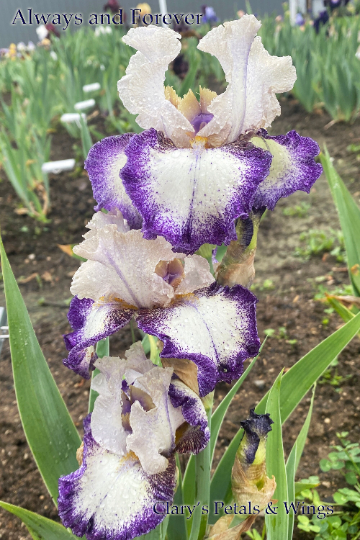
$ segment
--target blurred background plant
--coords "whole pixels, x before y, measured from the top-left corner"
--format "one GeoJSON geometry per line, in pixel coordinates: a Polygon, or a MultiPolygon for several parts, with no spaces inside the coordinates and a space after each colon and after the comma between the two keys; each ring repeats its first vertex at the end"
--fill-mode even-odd
{"type": "MultiPolygon", "coordinates": [[[[52,131],[59,129],[59,118],[64,114],[79,112],[87,116],[87,120],[62,123],[70,136],[81,143],[77,157],[85,159],[89,147],[106,133],[140,132],[140,128],[135,122],[134,117],[123,108],[118,98],[116,83],[124,74],[133,49],[123,44],[122,37],[127,30],[125,26],[97,26],[95,30],[83,27],[75,32],[63,32],[60,40],[53,31],[36,46],[30,42],[27,47],[23,42],[1,50],[0,79],[1,162],[26,211],[35,218],[44,220],[51,207],[47,177],[41,173],[41,167],[49,158],[52,131]],[[90,121],[100,114],[103,124],[102,134],[90,121]],[[96,103],[80,110],[76,105],[93,98],[96,103]],[[25,148],[20,149],[16,142],[24,140],[23,133],[27,133],[25,148]]],[[[360,47],[359,38],[360,2],[342,7],[333,3],[314,21],[308,16],[296,16],[295,24],[291,24],[290,13],[284,3],[284,16],[266,16],[262,18],[261,38],[270,54],[280,56],[291,55],[297,71],[297,79],[292,94],[308,112],[327,111],[331,117],[330,124],[341,121],[353,122],[359,113],[360,103],[360,47]]],[[[175,28],[182,33],[182,51],[166,74],[166,84],[172,86],[181,97],[190,89],[201,85],[222,93],[226,85],[222,68],[216,57],[200,53],[197,48],[198,41],[211,27],[221,23],[210,6],[203,6],[205,23],[194,29],[184,24],[175,28]]],[[[306,216],[307,207],[293,210],[306,216]]],[[[247,1],[247,10],[251,13],[251,6],[247,1]]],[[[242,16],[245,12],[239,11],[237,16],[242,16]]]]}

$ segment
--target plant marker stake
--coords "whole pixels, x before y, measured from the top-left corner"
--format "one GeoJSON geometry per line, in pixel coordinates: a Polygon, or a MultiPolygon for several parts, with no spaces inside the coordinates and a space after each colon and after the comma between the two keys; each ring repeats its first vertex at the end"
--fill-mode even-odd
{"type": "MultiPolygon", "coordinates": [[[[67,123],[78,122],[80,119],[80,113],[65,113],[60,117],[61,122],[67,123]]],[[[86,116],[84,113],[81,113],[81,115],[85,120],[86,116]]]]}
{"type": "MultiPolygon", "coordinates": [[[[167,4],[166,0],[159,0],[159,6],[161,14],[163,15],[167,13],[167,4]]],[[[163,17],[162,20],[162,25],[163,27],[167,27],[167,26],[164,22],[163,17]]]]}
{"type": "Polygon", "coordinates": [[[88,100],[82,101],[75,104],[74,106],[75,110],[82,110],[90,108],[94,106],[95,105],[95,101],[94,99],[90,99],[88,100]]]}
{"type": "Polygon", "coordinates": [[[297,0],[289,0],[289,4],[290,18],[291,25],[295,25],[295,21],[297,12],[298,4],[297,0]]]}
{"type": "Polygon", "coordinates": [[[83,86],[83,90],[86,94],[87,93],[94,91],[100,90],[101,86],[100,83],[96,82],[95,83],[89,84],[83,86]]]}
{"type": "Polygon", "coordinates": [[[41,168],[42,172],[47,173],[51,173],[58,174],[63,171],[67,171],[73,169],[75,165],[75,159],[66,159],[68,160],[53,161],[44,163],[41,168]]]}
{"type": "Polygon", "coordinates": [[[8,331],[8,326],[6,326],[7,320],[7,316],[5,307],[0,307],[0,326],[1,324],[0,331],[0,355],[5,338],[9,338],[9,333],[2,335],[2,331],[8,331]]]}

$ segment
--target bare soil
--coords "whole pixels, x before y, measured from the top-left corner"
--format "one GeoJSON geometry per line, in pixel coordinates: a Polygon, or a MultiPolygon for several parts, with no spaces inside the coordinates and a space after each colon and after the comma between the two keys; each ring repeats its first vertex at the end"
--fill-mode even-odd
{"type": "MultiPolygon", "coordinates": [[[[349,283],[344,263],[327,254],[305,260],[295,256],[295,248],[300,245],[299,233],[312,229],[340,230],[338,220],[325,177],[321,176],[309,196],[301,192],[281,201],[274,212],[269,212],[261,225],[256,262],[255,292],[259,300],[257,310],[259,334],[263,340],[265,329],[273,328],[276,334],[268,339],[260,357],[231,406],[221,431],[216,451],[217,462],[239,428],[239,422],[248,416],[249,409],[255,406],[270,387],[281,369],[289,369],[294,363],[342,324],[337,315],[324,313],[327,305],[313,298],[319,287],[319,278],[329,290],[349,283]],[[298,205],[307,201],[311,206],[304,217],[284,215],[284,209],[298,205]]],[[[92,216],[94,203],[90,184],[86,175],[79,173],[73,175],[66,173],[51,177],[52,207],[49,224],[42,225],[25,215],[17,215],[14,211],[18,206],[18,201],[9,182],[0,170],[0,222],[4,243],[15,275],[18,281],[46,359],[77,427],[81,431],[88,404],[89,383],[64,367],[61,360],[67,355],[61,335],[70,330],[66,316],[71,278],[80,263],[62,252],[58,246],[80,242],[86,224],[92,216]]],[[[338,375],[344,377],[340,385],[318,384],[313,416],[307,442],[297,475],[299,479],[319,474],[321,482],[319,490],[323,498],[330,501],[332,493],[344,484],[340,473],[321,473],[318,460],[327,456],[331,445],[336,443],[336,431],[350,431],[349,439],[359,441],[360,396],[359,392],[360,372],[359,363],[360,341],[357,337],[339,357],[338,375]]],[[[56,510],[38,472],[25,439],[16,405],[8,343],[5,342],[0,359],[1,400],[0,407],[0,499],[39,513],[52,519],[57,519],[56,510]]],[[[271,133],[276,134],[295,129],[301,134],[315,138],[322,148],[326,144],[340,174],[358,202],[360,198],[360,175],[356,155],[347,150],[348,144],[360,142],[360,120],[351,125],[337,124],[325,129],[330,120],[327,114],[308,115],[293,99],[282,101],[282,116],[274,122],[271,133]]],[[[310,399],[308,395],[286,423],[284,430],[285,451],[287,455],[307,415],[310,399]]],[[[0,539],[5,540],[30,540],[30,536],[17,518],[1,510],[0,515],[0,539]]],[[[54,135],[51,159],[64,159],[73,156],[73,141],[61,130],[54,135]]],[[[131,343],[130,329],[126,328],[110,339],[112,355],[122,355],[131,343]]],[[[216,390],[216,404],[220,402],[230,387],[222,383],[216,390]]],[[[4,304],[4,293],[0,281],[0,306],[4,304]]],[[[297,531],[294,539],[312,538],[297,531]]]]}

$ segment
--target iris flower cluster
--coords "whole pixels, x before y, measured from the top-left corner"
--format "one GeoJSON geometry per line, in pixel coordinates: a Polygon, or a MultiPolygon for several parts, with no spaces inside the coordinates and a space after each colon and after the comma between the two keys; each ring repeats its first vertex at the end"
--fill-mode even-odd
{"type": "Polygon", "coordinates": [[[95,367],[101,372],[92,380],[92,388],[98,392],[93,412],[86,419],[84,441],[78,453],[80,469],[59,479],[59,514],[65,526],[89,540],[128,540],[152,530],[165,518],[160,508],[173,500],[176,484],[175,453],[198,453],[207,446],[210,435],[204,399],[220,381],[230,382],[240,377],[245,360],[258,354],[260,343],[256,326],[255,297],[244,285],[242,273],[224,267],[213,276],[208,261],[195,253],[203,244],[229,245],[231,269],[241,263],[264,209],[273,209],[279,199],[299,190],[308,191],[322,172],[314,157],[320,152],[315,142],[292,131],[282,136],[270,136],[266,129],[281,111],[275,94],[291,90],[297,75],[289,57],[271,57],[256,34],[261,24],[251,14],[213,29],[199,42],[198,48],[217,57],[224,70],[228,86],[222,95],[201,87],[198,100],[191,90],[181,99],[171,87],[164,87],[165,71],[181,50],[180,35],[170,29],[151,26],[130,29],[123,41],[137,50],[118,84],[119,97],[130,113],[136,114],[142,133],[107,137],[92,147],[85,163],[97,205],[83,242],[73,250],[86,260],[74,276],[71,288],[73,296],[68,317],[74,331],[64,336],[69,355],[63,363],[87,379],[95,367]],[[162,366],[154,365],[145,355],[140,342],[134,344],[123,358],[96,356],[96,343],[123,328],[132,318],[143,332],[159,338],[162,366]],[[252,230],[249,239],[244,243],[244,231],[252,230]]]}

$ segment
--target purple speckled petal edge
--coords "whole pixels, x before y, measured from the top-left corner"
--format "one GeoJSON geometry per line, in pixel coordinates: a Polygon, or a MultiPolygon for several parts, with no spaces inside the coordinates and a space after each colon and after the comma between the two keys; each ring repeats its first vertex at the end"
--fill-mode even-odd
{"type": "Polygon", "coordinates": [[[229,382],[240,377],[242,373],[244,360],[257,355],[260,347],[256,324],[256,297],[249,291],[240,285],[236,285],[230,289],[214,283],[210,287],[201,289],[166,308],[158,308],[150,310],[139,310],[137,320],[139,328],[148,334],[157,336],[165,344],[160,356],[166,358],[176,358],[192,360],[198,366],[198,379],[200,396],[204,396],[214,390],[216,384],[221,381],[229,382]],[[194,336],[194,324],[197,320],[208,333],[202,336],[196,327],[196,339],[198,343],[212,344],[214,351],[211,355],[204,354],[203,349],[192,345],[191,340],[187,340],[187,334],[192,340],[194,336]],[[221,319],[222,323],[220,328],[210,331],[207,325],[206,317],[210,318],[218,314],[221,319]],[[235,343],[232,348],[226,341],[226,331],[235,343]],[[197,300],[205,300],[202,311],[196,306],[197,300]],[[226,310],[230,306],[232,313],[227,320],[225,316],[226,310]],[[217,310],[224,308],[223,314],[217,310]],[[176,325],[172,319],[176,317],[176,325]],[[189,307],[191,319],[189,317],[189,307]]]}
{"type": "MultiPolygon", "coordinates": [[[[272,211],[280,198],[286,197],[299,190],[309,193],[311,188],[322,172],[322,167],[320,163],[316,163],[314,158],[319,154],[320,149],[317,143],[309,137],[303,137],[293,130],[284,135],[273,136],[269,136],[266,130],[262,129],[258,133],[256,137],[262,138],[266,141],[273,141],[286,148],[291,166],[284,168],[281,176],[273,178],[271,168],[269,176],[258,186],[255,196],[253,208],[258,209],[266,207],[272,211]]],[[[273,160],[277,159],[276,153],[273,153],[273,160]]],[[[270,152],[273,152],[274,147],[269,147],[270,152]]]]}
{"type": "Polygon", "coordinates": [[[127,309],[118,308],[112,304],[108,305],[104,304],[94,308],[94,301],[90,299],[79,299],[76,295],[71,302],[68,314],[68,319],[74,331],[68,334],[64,335],[65,346],[69,352],[68,358],[63,361],[64,365],[80,375],[87,379],[91,377],[89,371],[93,369],[93,365],[97,357],[93,349],[97,342],[116,332],[127,324],[131,320],[133,312],[127,309]]]}
{"type": "Polygon", "coordinates": [[[207,446],[210,438],[210,433],[207,416],[204,406],[199,396],[198,396],[183,383],[175,378],[169,388],[169,395],[171,402],[174,407],[181,407],[182,413],[185,419],[190,426],[177,443],[175,450],[180,453],[190,453],[197,454],[207,446]]]}
{"type": "MultiPolygon", "coordinates": [[[[101,448],[92,437],[91,430],[91,414],[84,419],[84,445],[83,462],[79,469],[72,473],[59,479],[59,497],[58,501],[59,515],[64,526],[70,528],[75,535],[80,536],[86,535],[88,540],[130,540],[138,536],[148,533],[164,520],[166,509],[166,503],[172,504],[176,481],[176,469],[175,460],[172,455],[168,461],[168,467],[163,473],[148,475],[142,470],[135,455],[131,456],[119,468],[120,456],[116,463],[116,481],[121,477],[121,468],[127,466],[138,470],[134,473],[139,476],[139,483],[143,489],[146,484],[146,494],[139,492],[139,497],[143,497],[143,506],[139,514],[130,512],[127,520],[119,521],[114,513],[114,522],[110,523],[98,522],[96,518],[95,512],[89,515],[79,508],[79,497],[96,497],[96,491],[91,495],[92,482],[83,483],[83,478],[86,474],[89,460],[94,459],[98,461],[97,467],[101,471],[103,460],[112,455],[109,451],[101,448]],[[156,503],[156,512],[153,510],[156,503]]],[[[109,491],[100,502],[104,503],[108,494],[114,486],[109,484],[109,491]]],[[[105,470],[104,472],[104,482],[107,482],[105,470]]],[[[122,501],[120,499],[117,504],[121,505],[122,501]]],[[[97,505],[96,510],[101,506],[97,505]]]]}
{"type": "Polygon", "coordinates": [[[103,139],[95,144],[90,150],[84,166],[88,173],[90,181],[92,185],[94,198],[98,204],[94,208],[96,212],[103,208],[109,211],[116,209],[120,210],[132,229],[137,229],[141,228],[142,220],[140,215],[134,207],[124,188],[120,175],[120,171],[126,162],[125,150],[133,134],[128,132],[127,134],[111,136],[103,139]]]}
{"type": "Polygon", "coordinates": [[[194,253],[204,242],[219,245],[236,239],[234,222],[237,217],[246,218],[251,210],[255,192],[259,184],[268,174],[271,162],[271,154],[250,144],[239,141],[217,148],[202,149],[196,148],[178,148],[168,139],[154,129],[150,129],[139,134],[134,135],[125,150],[128,160],[121,172],[121,176],[126,190],[134,205],[143,217],[143,232],[145,238],[152,239],[158,235],[164,236],[173,246],[175,252],[194,253]],[[187,200],[184,193],[192,193],[187,200]],[[178,212],[181,203],[183,212],[178,212]]]}

